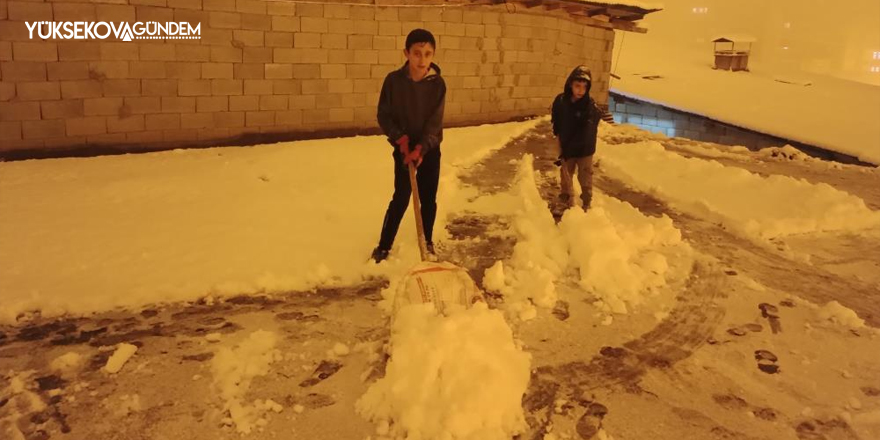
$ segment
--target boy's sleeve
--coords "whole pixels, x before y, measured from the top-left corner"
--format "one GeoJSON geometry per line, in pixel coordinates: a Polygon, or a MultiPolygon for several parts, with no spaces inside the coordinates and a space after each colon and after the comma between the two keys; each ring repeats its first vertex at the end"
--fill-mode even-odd
{"type": "Polygon", "coordinates": [[[423,154],[436,148],[438,148],[442,140],[443,116],[444,118],[446,89],[445,81],[441,80],[440,85],[441,85],[438,103],[435,109],[426,122],[423,136],[421,142],[424,150],[423,154]]]}
{"type": "Polygon", "coordinates": [[[557,122],[559,119],[558,97],[553,100],[551,111],[551,120],[552,128],[554,136],[558,136],[559,132],[558,131],[557,122]]]}
{"type": "Polygon", "coordinates": [[[391,96],[391,76],[387,75],[384,81],[380,94],[377,111],[377,119],[379,124],[383,131],[392,141],[396,141],[402,137],[405,133],[396,121],[393,115],[393,106],[391,96]]]}

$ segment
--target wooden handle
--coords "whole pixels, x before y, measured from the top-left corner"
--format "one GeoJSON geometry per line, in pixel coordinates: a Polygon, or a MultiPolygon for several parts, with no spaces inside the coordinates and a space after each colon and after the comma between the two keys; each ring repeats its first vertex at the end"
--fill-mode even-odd
{"type": "Polygon", "coordinates": [[[416,169],[414,163],[409,163],[408,168],[411,186],[411,190],[413,201],[413,210],[415,215],[417,235],[420,252],[422,261],[428,261],[428,256],[426,238],[425,238],[423,221],[421,213],[417,179],[416,178],[416,169]]]}

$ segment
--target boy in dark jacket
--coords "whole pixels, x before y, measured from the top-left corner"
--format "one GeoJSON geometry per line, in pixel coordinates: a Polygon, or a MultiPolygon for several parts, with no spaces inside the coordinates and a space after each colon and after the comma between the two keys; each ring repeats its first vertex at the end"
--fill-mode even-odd
{"type": "Polygon", "coordinates": [[[553,132],[559,142],[561,165],[561,189],[560,200],[566,208],[571,207],[573,191],[572,177],[575,172],[582,189],[581,198],[584,211],[589,208],[592,200],[592,157],[596,150],[597,128],[603,113],[589,95],[591,84],[591,72],[586,66],[578,66],[571,72],[564,86],[564,92],[556,97],[552,106],[552,120],[553,132]]]}
{"type": "Polygon", "coordinates": [[[411,162],[417,166],[417,182],[426,241],[429,254],[434,254],[432,235],[437,208],[436,201],[440,170],[440,147],[445,103],[446,87],[438,66],[432,62],[436,46],[434,37],[428,30],[416,29],[407,34],[405,54],[407,61],[401,68],[390,73],[385,78],[379,98],[377,116],[378,122],[393,148],[394,172],[394,192],[385,215],[379,243],[372,253],[372,259],[378,263],[387,258],[411,196],[408,166],[411,162]]]}

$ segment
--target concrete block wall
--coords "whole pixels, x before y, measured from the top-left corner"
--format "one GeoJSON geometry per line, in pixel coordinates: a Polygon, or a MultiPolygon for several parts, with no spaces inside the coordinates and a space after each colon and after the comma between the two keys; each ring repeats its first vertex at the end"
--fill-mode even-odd
{"type": "Polygon", "coordinates": [[[253,0],[1,0],[0,5],[0,154],[15,151],[58,151],[97,146],[134,151],[229,143],[248,135],[269,134],[280,140],[323,131],[376,132],[376,103],[385,74],[402,65],[405,36],[413,27],[429,28],[438,39],[436,60],[448,85],[446,125],[462,125],[501,121],[530,115],[545,114],[571,68],[579,63],[591,66],[595,76],[592,95],[606,104],[613,38],[612,30],[586,26],[564,12],[518,6],[380,6],[253,0]],[[201,23],[201,39],[134,41],[29,39],[25,21],[168,21],[201,23]]]}

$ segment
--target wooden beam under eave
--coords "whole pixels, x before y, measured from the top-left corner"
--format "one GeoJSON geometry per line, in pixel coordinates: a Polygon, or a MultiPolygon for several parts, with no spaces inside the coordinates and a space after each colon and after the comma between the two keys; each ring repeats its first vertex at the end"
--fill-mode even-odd
{"type": "Polygon", "coordinates": [[[593,17],[599,15],[608,15],[608,11],[607,8],[595,8],[595,9],[588,10],[586,15],[589,17],[593,17]]]}
{"type": "Polygon", "coordinates": [[[604,21],[591,17],[589,17],[583,14],[571,14],[581,22],[587,25],[608,29],[625,31],[639,33],[647,33],[647,29],[638,27],[633,23],[625,21],[613,19],[609,21],[604,21]]]}
{"type": "Polygon", "coordinates": [[[614,28],[620,30],[633,32],[642,34],[647,33],[647,29],[640,27],[636,24],[632,22],[623,20],[615,19],[611,19],[610,23],[614,28]]]}
{"type": "Polygon", "coordinates": [[[530,9],[531,8],[537,7],[543,5],[543,0],[531,0],[533,1],[528,1],[524,2],[525,7],[530,9]]]}

